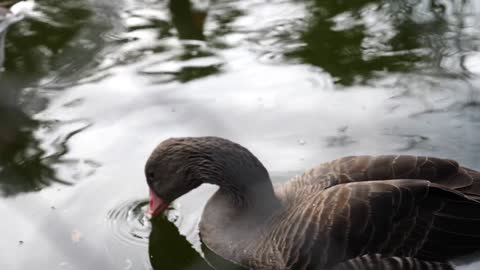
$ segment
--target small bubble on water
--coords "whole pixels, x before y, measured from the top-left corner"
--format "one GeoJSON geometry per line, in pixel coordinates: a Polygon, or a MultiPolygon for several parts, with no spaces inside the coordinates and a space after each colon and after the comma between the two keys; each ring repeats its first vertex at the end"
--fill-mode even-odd
{"type": "Polygon", "coordinates": [[[61,268],[68,268],[66,267],[70,268],[70,264],[67,262],[60,262],[59,265],[61,268]]]}
{"type": "Polygon", "coordinates": [[[131,260],[129,259],[125,259],[125,264],[127,265],[123,268],[126,270],[130,270],[131,269],[133,264],[131,260]]]}

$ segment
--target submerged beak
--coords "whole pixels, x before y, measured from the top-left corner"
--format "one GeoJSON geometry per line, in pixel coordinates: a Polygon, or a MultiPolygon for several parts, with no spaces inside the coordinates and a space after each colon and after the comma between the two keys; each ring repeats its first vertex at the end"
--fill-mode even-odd
{"type": "Polygon", "coordinates": [[[150,189],[149,196],[149,209],[148,213],[152,218],[157,216],[162,213],[168,208],[169,204],[155,194],[155,192],[150,189]]]}

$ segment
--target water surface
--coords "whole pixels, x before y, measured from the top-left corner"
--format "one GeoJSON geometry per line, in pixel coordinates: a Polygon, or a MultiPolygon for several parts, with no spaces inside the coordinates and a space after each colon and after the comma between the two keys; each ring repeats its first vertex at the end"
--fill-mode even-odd
{"type": "Polygon", "coordinates": [[[474,1],[320,1],[275,0],[271,1],[154,1],[38,1],[43,17],[25,20],[8,29],[5,46],[5,70],[0,76],[0,210],[1,217],[0,269],[209,269],[197,254],[201,249],[197,227],[202,207],[216,187],[203,186],[178,200],[167,218],[151,223],[143,213],[148,192],[143,175],[143,165],[154,146],[167,137],[212,135],[225,137],[247,146],[268,168],[274,182],[279,183],[321,162],[347,155],[396,153],[430,155],[453,158],[467,166],[480,169],[480,110],[479,101],[480,47],[480,6],[474,1]]]}

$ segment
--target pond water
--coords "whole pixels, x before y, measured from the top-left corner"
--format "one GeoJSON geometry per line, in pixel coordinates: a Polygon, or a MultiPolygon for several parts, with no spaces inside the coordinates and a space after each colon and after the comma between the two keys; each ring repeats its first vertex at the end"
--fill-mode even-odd
{"type": "Polygon", "coordinates": [[[320,0],[294,0],[190,1],[184,0],[62,1],[44,0],[37,3],[42,16],[26,19],[10,27],[6,35],[4,71],[0,75],[0,247],[0,269],[209,269],[197,252],[201,249],[196,226],[204,204],[216,187],[203,186],[175,202],[168,218],[151,223],[144,214],[148,192],[143,173],[144,162],[157,143],[169,137],[211,135],[226,137],[249,148],[268,168],[274,182],[279,183],[321,162],[347,155],[395,153],[429,155],[453,158],[467,166],[480,169],[480,4],[473,0],[330,1],[320,0]]]}

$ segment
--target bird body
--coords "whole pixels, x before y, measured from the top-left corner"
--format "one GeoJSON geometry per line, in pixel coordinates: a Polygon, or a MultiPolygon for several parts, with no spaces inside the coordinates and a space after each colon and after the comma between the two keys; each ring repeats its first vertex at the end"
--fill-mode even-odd
{"type": "Polygon", "coordinates": [[[154,152],[147,163],[147,177],[153,170],[155,175],[162,174],[170,180],[149,179],[149,184],[155,196],[165,197],[167,202],[203,183],[217,184],[220,188],[210,199],[204,210],[200,226],[201,239],[207,247],[223,257],[251,269],[305,270],[316,269],[350,269],[354,270],[373,269],[433,269],[440,270],[453,269],[447,261],[480,250],[480,183],[480,173],[461,166],[455,161],[429,157],[405,156],[366,156],[346,157],[322,164],[278,187],[273,187],[265,168],[249,151],[239,145],[220,138],[204,137],[172,139],[161,144],[154,152]]]}

